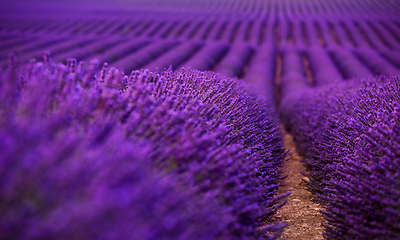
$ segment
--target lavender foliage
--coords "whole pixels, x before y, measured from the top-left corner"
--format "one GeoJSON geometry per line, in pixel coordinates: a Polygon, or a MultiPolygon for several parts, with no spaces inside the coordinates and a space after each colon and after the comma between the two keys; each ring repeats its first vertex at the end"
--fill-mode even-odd
{"type": "Polygon", "coordinates": [[[400,193],[399,176],[400,130],[399,132],[400,80],[398,76],[389,78],[383,77],[361,81],[347,82],[334,86],[322,88],[312,93],[307,91],[293,103],[291,115],[283,113],[283,118],[291,132],[295,137],[298,147],[311,171],[308,175],[310,190],[317,195],[320,202],[324,204],[326,211],[327,223],[324,235],[326,239],[399,239],[400,235],[399,206],[400,193]]]}
{"type": "Polygon", "coordinates": [[[284,203],[281,196],[275,196],[280,177],[279,168],[284,155],[279,134],[277,121],[269,104],[246,90],[244,85],[229,79],[221,79],[212,72],[201,72],[185,69],[178,73],[168,70],[159,74],[145,70],[133,71],[129,77],[113,67],[108,70],[107,63],[98,71],[98,62],[93,61],[88,69],[73,59],[69,59],[67,65],[53,63],[49,56],[45,54],[45,61],[38,63],[33,61],[19,73],[15,61],[11,55],[9,67],[2,75],[0,89],[1,93],[0,114],[1,158],[1,177],[0,238],[41,239],[66,239],[77,238],[120,239],[276,239],[285,225],[281,223],[273,223],[270,217],[284,203]]]}

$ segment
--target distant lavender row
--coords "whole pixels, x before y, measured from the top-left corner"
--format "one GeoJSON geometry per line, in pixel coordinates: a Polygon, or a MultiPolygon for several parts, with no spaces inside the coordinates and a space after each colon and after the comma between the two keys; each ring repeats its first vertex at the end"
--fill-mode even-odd
{"type": "Polygon", "coordinates": [[[326,210],[327,223],[324,235],[326,239],[400,239],[400,184],[400,94],[400,77],[387,77],[364,80],[355,80],[326,87],[306,90],[292,101],[287,101],[282,114],[282,118],[290,132],[294,135],[299,152],[303,155],[306,163],[312,171],[307,175],[309,179],[309,188],[325,206],[326,210]]]}
{"type": "Polygon", "coordinates": [[[201,72],[183,69],[181,73],[170,72],[155,73],[145,70],[132,72],[128,78],[115,68],[108,69],[106,63],[99,72],[97,61],[93,61],[88,68],[70,58],[67,65],[54,64],[46,54],[45,61],[38,63],[32,62],[28,65],[24,76],[20,79],[14,57],[10,58],[9,67],[1,76],[0,93],[0,166],[0,238],[37,239],[258,239],[262,236],[274,240],[286,225],[272,222],[271,217],[284,202],[281,196],[276,196],[280,178],[279,168],[285,155],[279,133],[279,126],[270,102],[266,102],[249,92],[244,84],[228,79],[221,79],[211,72],[201,72]]]}
{"type": "MultiPolygon", "coordinates": [[[[141,68],[148,68],[153,70],[157,68],[161,70],[172,66],[175,71],[184,66],[199,70],[213,70],[225,76],[243,78],[254,82],[251,78],[259,78],[259,74],[252,73],[252,69],[263,68],[266,75],[262,79],[267,82],[274,78],[284,78],[288,68],[294,68],[292,60],[285,60],[289,50],[291,57],[298,58],[295,72],[310,80],[312,85],[320,86],[340,80],[345,80],[357,77],[367,77],[377,74],[400,74],[400,54],[395,51],[383,50],[377,51],[366,48],[353,50],[335,47],[328,49],[318,46],[311,46],[302,48],[292,45],[290,41],[277,47],[271,42],[255,47],[247,43],[231,44],[225,41],[187,41],[174,39],[158,40],[143,38],[132,38],[110,37],[99,39],[87,36],[86,37],[58,38],[47,40],[43,38],[36,39],[26,45],[14,48],[15,53],[20,57],[21,62],[25,62],[31,58],[35,58],[46,52],[56,53],[55,60],[62,61],[70,57],[75,57],[80,61],[88,61],[96,57],[100,62],[107,62],[112,66],[122,69],[126,72],[141,68]],[[282,57],[282,72],[277,72],[278,62],[278,57],[282,57]],[[265,53],[266,48],[271,49],[265,53]]],[[[7,62],[5,58],[7,51],[12,51],[13,48],[5,48],[0,61],[0,65],[3,69],[7,62]]],[[[0,44],[8,45],[10,41],[4,40],[0,44]]]]}
{"type": "Polygon", "coordinates": [[[0,29],[0,34],[7,35],[24,35],[39,36],[48,35],[52,37],[90,36],[95,37],[101,36],[105,37],[114,36],[133,38],[170,39],[215,41],[219,40],[234,43],[247,43],[257,46],[271,40],[269,35],[273,35],[273,39],[278,45],[286,42],[290,42],[299,47],[318,45],[325,48],[331,48],[337,46],[348,48],[371,48],[377,50],[400,50],[400,27],[397,18],[378,18],[370,17],[365,19],[336,17],[318,17],[314,16],[306,17],[283,16],[272,14],[266,17],[254,18],[243,18],[235,16],[228,17],[212,16],[201,16],[197,18],[191,15],[187,17],[171,16],[164,16],[157,12],[147,14],[146,18],[135,16],[122,16],[115,18],[95,16],[91,17],[80,17],[72,16],[67,20],[61,21],[57,18],[52,17],[47,19],[37,20],[38,16],[24,19],[6,18],[0,21],[0,25],[4,25],[4,29],[0,29]],[[39,20],[40,24],[34,24],[39,20]]]}
{"type": "MultiPolygon", "coordinates": [[[[0,38],[0,67],[4,67],[6,63],[5,55],[9,52],[15,52],[22,62],[38,57],[45,51],[55,52],[58,61],[62,61],[70,57],[87,61],[93,58],[109,63],[115,67],[122,68],[125,72],[144,67],[163,69],[171,65],[175,70],[185,66],[200,70],[214,70],[226,76],[233,77],[246,78],[247,70],[252,68],[252,64],[260,64],[252,61],[253,52],[262,51],[263,46],[274,46],[273,60],[275,65],[279,54],[285,56],[286,48],[290,48],[298,54],[303,65],[308,64],[304,70],[312,84],[321,85],[335,81],[357,77],[368,77],[374,74],[400,73],[400,60],[397,55],[400,48],[400,25],[398,19],[391,17],[377,17],[371,16],[366,18],[317,16],[317,14],[308,16],[281,13],[282,9],[290,8],[291,10],[308,9],[313,3],[309,2],[304,4],[271,2],[271,6],[275,6],[270,15],[261,17],[228,16],[202,15],[199,19],[195,17],[198,12],[188,13],[188,18],[178,15],[162,14],[155,8],[143,18],[133,15],[121,15],[112,17],[75,15],[64,21],[54,16],[50,17],[28,16],[6,17],[0,23],[4,25],[0,38]],[[32,41],[28,41],[27,35],[32,36],[32,41]],[[222,49],[217,49],[218,43],[222,49]]],[[[338,9],[354,11],[360,7],[352,4],[348,6],[343,3],[346,7],[338,9]]],[[[266,62],[263,67],[268,68],[270,63],[266,62]]],[[[227,2],[218,2],[223,6],[227,2]]],[[[274,76],[278,79],[285,76],[274,76]]]]}

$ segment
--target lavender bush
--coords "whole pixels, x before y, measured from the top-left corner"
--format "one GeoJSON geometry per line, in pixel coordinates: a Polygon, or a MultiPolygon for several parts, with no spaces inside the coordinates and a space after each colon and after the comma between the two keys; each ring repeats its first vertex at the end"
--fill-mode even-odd
{"type": "Polygon", "coordinates": [[[396,239],[400,238],[399,205],[400,194],[399,181],[399,138],[400,134],[399,127],[400,120],[399,115],[400,98],[399,93],[400,81],[399,77],[380,78],[347,82],[334,86],[322,88],[313,93],[307,91],[293,103],[290,114],[283,114],[283,118],[291,132],[295,137],[300,152],[304,155],[305,161],[312,171],[308,175],[310,189],[326,207],[325,214],[328,220],[324,236],[328,239],[396,239]]]}
{"type": "Polygon", "coordinates": [[[98,62],[94,60],[88,68],[70,58],[67,65],[55,64],[47,54],[43,63],[31,62],[24,71],[24,77],[20,76],[14,59],[11,55],[9,67],[1,76],[0,134],[1,138],[1,177],[0,238],[39,239],[60,239],[83,238],[114,239],[276,239],[286,224],[272,222],[270,216],[284,203],[283,196],[275,196],[280,177],[279,168],[284,155],[276,118],[269,103],[248,92],[243,84],[229,79],[221,79],[211,72],[201,72],[183,69],[181,73],[169,71],[155,73],[145,70],[133,71],[129,77],[114,68],[107,69],[107,64],[98,72],[98,62]]]}

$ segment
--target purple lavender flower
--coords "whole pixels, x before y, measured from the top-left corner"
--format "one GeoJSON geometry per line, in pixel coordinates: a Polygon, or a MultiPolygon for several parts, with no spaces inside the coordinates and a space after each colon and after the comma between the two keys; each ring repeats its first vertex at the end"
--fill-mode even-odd
{"type": "Polygon", "coordinates": [[[399,142],[400,133],[398,128],[399,122],[398,109],[400,101],[399,90],[400,79],[396,77],[387,78],[382,77],[363,81],[355,80],[337,85],[307,91],[287,108],[292,110],[290,117],[285,111],[282,116],[286,124],[295,138],[300,152],[304,155],[305,161],[312,171],[308,175],[310,189],[326,207],[325,213],[328,221],[324,235],[328,239],[398,239],[400,230],[398,218],[399,212],[398,204],[399,194],[398,164],[399,142]]]}
{"type": "Polygon", "coordinates": [[[270,105],[246,90],[246,86],[231,79],[221,79],[211,72],[201,72],[183,69],[181,73],[169,71],[155,73],[145,70],[133,71],[129,77],[122,72],[105,64],[98,72],[98,62],[94,60],[88,68],[74,59],[68,59],[67,65],[55,64],[47,54],[44,62],[31,61],[24,71],[24,77],[18,78],[15,60],[11,55],[9,69],[3,74],[0,88],[2,101],[0,116],[1,156],[2,160],[0,190],[3,196],[0,211],[0,232],[4,238],[38,239],[81,238],[117,239],[212,239],[257,238],[263,236],[273,239],[278,236],[286,224],[273,223],[270,218],[283,203],[282,196],[275,196],[280,177],[279,168],[284,155],[276,118],[270,105]]]}

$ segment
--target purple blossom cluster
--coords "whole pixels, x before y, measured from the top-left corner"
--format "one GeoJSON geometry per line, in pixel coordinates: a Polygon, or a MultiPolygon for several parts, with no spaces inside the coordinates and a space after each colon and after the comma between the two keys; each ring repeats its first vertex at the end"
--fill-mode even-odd
{"type": "Polygon", "coordinates": [[[273,222],[271,217],[284,203],[285,195],[275,195],[279,184],[281,163],[285,155],[280,136],[278,121],[271,103],[248,91],[246,84],[230,79],[222,79],[214,73],[184,69],[180,72],[174,72],[170,69],[162,72],[152,72],[147,70],[133,71],[129,76],[105,63],[101,69],[95,60],[86,68],[82,62],[70,58],[66,64],[55,64],[47,54],[42,62],[31,61],[27,67],[19,68],[11,54],[8,69],[1,73],[0,92],[0,239],[276,239],[286,224],[273,222]]]}
{"type": "Polygon", "coordinates": [[[325,206],[325,214],[327,221],[324,235],[325,239],[400,239],[400,184],[400,117],[399,112],[400,108],[400,80],[398,76],[350,81],[315,89],[306,90],[282,112],[282,118],[290,132],[294,135],[299,152],[304,155],[304,160],[311,171],[307,175],[309,189],[317,196],[319,201],[325,206]]]}

